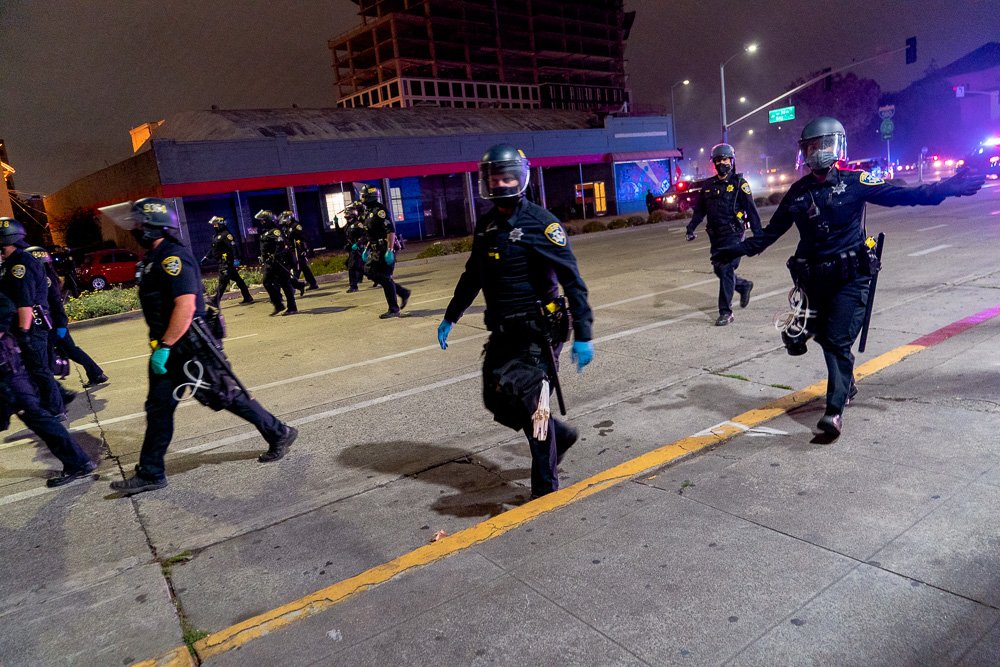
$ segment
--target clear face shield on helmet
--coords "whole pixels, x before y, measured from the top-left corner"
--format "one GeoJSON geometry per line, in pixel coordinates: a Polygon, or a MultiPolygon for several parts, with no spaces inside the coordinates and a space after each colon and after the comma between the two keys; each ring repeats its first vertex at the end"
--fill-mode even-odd
{"type": "Polygon", "coordinates": [[[813,170],[830,169],[837,161],[847,161],[847,140],[845,135],[839,133],[823,135],[816,137],[799,141],[799,150],[796,162],[796,169],[800,169],[804,165],[813,170]]]}
{"type": "Polygon", "coordinates": [[[527,160],[506,160],[502,161],[481,163],[479,167],[479,194],[483,199],[492,200],[518,196],[524,193],[528,186],[530,174],[527,160]]]}

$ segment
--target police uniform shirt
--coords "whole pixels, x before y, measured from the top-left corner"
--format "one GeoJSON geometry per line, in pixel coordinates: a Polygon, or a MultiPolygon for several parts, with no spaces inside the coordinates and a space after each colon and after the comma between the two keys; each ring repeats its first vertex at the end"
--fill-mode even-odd
{"type": "Polygon", "coordinates": [[[349,244],[357,244],[361,245],[364,241],[366,236],[366,231],[364,223],[358,220],[354,220],[353,222],[349,222],[347,229],[347,235],[349,244]]]}
{"type": "Polygon", "coordinates": [[[22,248],[16,248],[3,262],[2,278],[0,276],[0,290],[11,298],[17,308],[30,307],[47,304],[48,290],[48,284],[43,266],[40,262],[22,248]]]}
{"type": "Polygon", "coordinates": [[[214,235],[212,241],[212,247],[213,257],[220,262],[231,266],[234,256],[234,238],[228,230],[222,230],[214,235]]]}
{"type": "Polygon", "coordinates": [[[12,300],[5,294],[0,291],[0,334],[5,335],[12,331],[16,327],[17,317],[17,308],[12,300]]]}
{"type": "Polygon", "coordinates": [[[168,239],[164,239],[151,251],[146,254],[139,266],[139,297],[145,319],[149,328],[150,340],[159,340],[167,330],[175,299],[183,295],[192,294],[196,296],[195,316],[204,316],[205,310],[202,279],[196,262],[189,249],[168,239]]]}
{"type": "Polygon", "coordinates": [[[701,182],[701,191],[695,207],[692,219],[687,226],[688,235],[692,234],[703,219],[707,216],[706,228],[710,238],[733,236],[742,237],[748,222],[755,235],[761,233],[761,223],[749,185],[741,174],[731,173],[724,179],[714,177],[701,182]]]}
{"type": "Polygon", "coordinates": [[[365,224],[367,234],[370,239],[377,242],[382,242],[386,241],[389,233],[395,233],[394,225],[390,219],[385,208],[382,204],[376,202],[373,204],[367,204],[368,210],[366,211],[365,224]]]}
{"type": "Polygon", "coordinates": [[[487,304],[486,323],[491,330],[504,315],[533,310],[537,301],[548,303],[557,297],[560,283],[568,299],[577,341],[589,341],[592,337],[593,314],[587,300],[588,291],[579,271],[566,234],[557,218],[545,209],[523,198],[509,217],[495,207],[477,222],[471,255],[444,316],[448,321],[456,323],[481,290],[487,304]]]}
{"type": "Polygon", "coordinates": [[[912,188],[888,185],[884,180],[864,171],[840,170],[832,168],[824,182],[819,182],[810,173],[794,183],[784,197],[763,233],[743,242],[743,248],[751,256],[762,252],[795,224],[801,237],[795,255],[801,258],[835,255],[859,248],[867,238],[862,219],[867,201],[883,206],[914,205],[937,205],[946,198],[936,193],[933,184],[912,188]]]}
{"type": "Polygon", "coordinates": [[[286,248],[285,240],[280,230],[276,227],[265,231],[260,235],[261,250],[265,260],[271,260],[281,254],[286,248]]]}

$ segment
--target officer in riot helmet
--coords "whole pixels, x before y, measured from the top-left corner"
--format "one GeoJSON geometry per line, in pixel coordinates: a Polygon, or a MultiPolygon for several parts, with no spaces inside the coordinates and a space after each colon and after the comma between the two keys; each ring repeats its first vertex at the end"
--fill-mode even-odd
{"type": "Polygon", "coordinates": [[[550,386],[558,389],[558,356],[571,331],[575,337],[571,355],[580,372],[593,359],[592,330],[593,315],[587,299],[588,293],[564,230],[554,215],[523,197],[529,181],[529,162],[521,151],[505,143],[491,147],[479,164],[479,193],[495,205],[477,224],[470,257],[438,329],[439,345],[446,350],[449,332],[481,291],[486,301],[485,324],[490,332],[483,363],[483,396],[486,407],[492,412],[496,421],[526,434],[532,454],[531,497],[538,497],[559,489],[557,464],[577,439],[577,430],[551,416],[548,407],[550,386]],[[566,296],[559,296],[560,283],[566,296]]]}
{"type": "Polygon", "coordinates": [[[823,350],[828,370],[826,410],[817,427],[833,439],[841,434],[843,410],[857,392],[853,377],[854,357],[850,350],[862,327],[872,276],[881,268],[864,222],[865,205],[869,202],[883,206],[939,205],[946,197],[974,195],[983,185],[984,177],[963,169],[947,180],[917,187],[897,187],[868,172],[842,169],[839,165],[847,160],[847,138],[843,125],[832,117],[819,117],[806,124],[799,141],[798,166],[806,165],[811,172],[792,185],[761,234],[715,252],[715,260],[722,261],[760,254],[795,224],[801,240],[788,264],[795,286],[806,298],[796,306],[806,321],[801,331],[783,332],[783,340],[789,355],[805,354],[807,338],[814,337],[823,350]]]}
{"type": "MultiPolygon", "coordinates": [[[[54,268],[52,258],[48,251],[39,246],[26,247],[26,251],[41,262],[45,270],[48,281],[48,305],[53,327],[50,331],[50,350],[55,350],[66,359],[74,361],[84,367],[88,380],[83,386],[88,389],[106,383],[110,380],[97,363],[83,350],[76,345],[68,329],[69,320],[62,302],[62,295],[57,274],[54,268]]],[[[65,396],[66,390],[60,387],[61,391],[65,396]]]]}
{"type": "Polygon", "coordinates": [[[406,307],[412,291],[394,281],[395,255],[394,246],[396,238],[395,228],[386,209],[378,200],[378,188],[367,184],[362,191],[362,198],[364,205],[363,219],[368,245],[361,255],[367,264],[366,275],[383,289],[388,308],[387,312],[380,315],[380,319],[399,317],[401,310],[406,307]]]}
{"type": "Polygon", "coordinates": [[[348,252],[347,264],[349,284],[348,293],[359,292],[359,283],[363,280],[365,265],[362,255],[368,243],[365,225],[359,214],[358,205],[352,204],[344,210],[346,225],[345,231],[347,238],[347,244],[345,248],[348,252]]]}
{"type": "Polygon", "coordinates": [[[302,274],[310,290],[318,289],[318,285],[309,266],[309,257],[312,253],[308,241],[305,236],[302,225],[298,222],[291,211],[284,211],[279,216],[278,223],[289,247],[291,258],[292,279],[297,281],[302,274]]]}
{"type": "Polygon", "coordinates": [[[225,409],[253,424],[269,444],[268,451],[260,455],[259,462],[271,462],[282,458],[298,434],[295,428],[284,424],[260,406],[241,385],[223,356],[220,327],[208,324],[200,272],[194,256],[175,236],[179,225],[165,201],[146,197],[135,202],[132,207],[136,239],[147,251],[137,268],[139,299],[147,325],[152,353],[149,366],[149,388],[145,406],[147,425],[135,476],[112,484],[110,488],[128,495],[167,487],[164,456],[172,438],[174,412],[184,393],[190,390],[194,398],[216,410],[225,409]]]}
{"type": "MultiPolygon", "coordinates": [[[[718,175],[701,182],[701,193],[695,206],[693,216],[687,227],[687,237],[689,241],[696,239],[695,229],[707,217],[706,227],[712,250],[742,242],[749,227],[756,236],[761,230],[761,223],[749,185],[742,175],[735,172],[736,153],[731,145],[723,143],[713,147],[711,157],[718,175]]],[[[749,304],[753,283],[735,274],[741,260],[737,258],[729,262],[712,261],[714,273],[720,280],[718,302],[719,316],[715,324],[724,327],[733,321],[732,302],[734,291],[740,293],[740,307],[744,308],[749,304]]]]}
{"type": "Polygon", "coordinates": [[[17,308],[17,320],[13,330],[20,348],[23,363],[39,395],[41,407],[52,415],[63,417],[65,413],[65,404],[75,399],[75,393],[63,390],[52,375],[53,360],[51,355],[49,332],[53,327],[48,301],[49,288],[46,273],[42,263],[25,250],[30,246],[24,241],[25,231],[21,223],[12,218],[0,218],[0,251],[3,261],[0,271],[0,290],[12,300],[17,308]]]}
{"type": "MultiPolygon", "coordinates": [[[[275,310],[270,315],[293,315],[298,312],[295,300],[293,281],[288,264],[288,248],[286,240],[277,224],[277,219],[270,210],[261,210],[253,217],[261,223],[262,228],[259,238],[263,270],[262,281],[275,310]],[[283,292],[289,306],[285,309],[282,299],[283,292]]],[[[305,291],[302,284],[300,293],[305,291]]]]}
{"type": "Polygon", "coordinates": [[[216,307],[220,307],[222,295],[226,292],[231,281],[237,286],[243,297],[242,304],[252,304],[254,300],[246,283],[239,272],[240,261],[237,255],[235,241],[227,226],[225,219],[219,216],[213,216],[209,222],[214,231],[209,252],[202,261],[210,257],[217,261],[219,270],[217,290],[212,302],[216,307]]]}

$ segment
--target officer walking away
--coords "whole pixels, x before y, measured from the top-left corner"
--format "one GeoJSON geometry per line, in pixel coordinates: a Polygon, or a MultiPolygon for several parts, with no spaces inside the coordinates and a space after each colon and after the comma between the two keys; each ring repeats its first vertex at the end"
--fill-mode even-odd
{"type": "Polygon", "coordinates": [[[651,214],[654,208],[655,201],[655,197],[651,191],[648,187],[645,197],[645,201],[647,209],[647,212],[651,214]]]}
{"type": "Polygon", "coordinates": [[[383,288],[388,308],[387,312],[380,315],[380,319],[399,317],[401,309],[405,308],[412,291],[395,282],[393,278],[395,259],[394,245],[396,236],[394,226],[385,208],[378,200],[378,188],[369,185],[364,187],[362,195],[365,208],[364,221],[368,245],[363,254],[364,261],[368,263],[368,277],[383,288]]]}
{"type": "Polygon", "coordinates": [[[318,289],[318,285],[311,271],[309,264],[309,259],[312,253],[308,241],[304,235],[302,226],[296,219],[291,211],[283,211],[279,217],[279,224],[293,256],[292,265],[292,280],[298,280],[300,275],[304,277],[309,289],[318,289]]]}
{"type": "Polygon", "coordinates": [[[56,416],[41,407],[37,391],[22,363],[20,351],[11,331],[18,325],[18,309],[10,298],[0,292],[0,428],[5,431],[9,428],[11,414],[17,414],[27,427],[40,437],[52,453],[64,466],[60,474],[47,480],[48,488],[62,486],[94,472],[98,467],[72,438],[56,416]]]}
{"type": "Polygon", "coordinates": [[[3,258],[3,266],[0,272],[0,290],[12,300],[17,308],[18,313],[14,331],[21,351],[22,361],[38,393],[42,409],[60,418],[65,412],[65,404],[73,400],[76,394],[68,391],[64,394],[52,374],[53,361],[50,351],[49,332],[53,327],[48,305],[48,281],[42,264],[26,251],[28,244],[24,241],[25,231],[21,223],[12,218],[0,218],[0,252],[3,258]]]}
{"type": "MultiPolygon", "coordinates": [[[[197,333],[203,330],[206,315],[200,271],[191,252],[176,239],[177,222],[164,200],[147,197],[134,203],[131,211],[138,226],[132,233],[147,251],[137,268],[140,302],[147,325],[152,352],[148,374],[149,388],[145,406],[147,425],[135,477],[111,483],[111,489],[130,495],[166,487],[165,455],[173,434],[173,416],[179,401],[178,391],[197,382],[185,364],[196,356],[206,343],[197,333]]],[[[297,435],[297,429],[284,424],[260,406],[240,385],[240,390],[231,395],[222,407],[254,425],[269,444],[269,450],[258,457],[260,463],[281,460],[297,435]]],[[[222,344],[211,340],[218,351],[222,344]]],[[[238,384],[234,374],[229,380],[238,384]]],[[[210,372],[202,365],[206,377],[210,372]]]]}
{"type": "Polygon", "coordinates": [[[210,257],[218,262],[218,283],[216,293],[212,301],[216,308],[220,306],[222,296],[227,290],[231,281],[237,286],[243,297],[242,304],[252,304],[254,300],[246,283],[239,272],[240,261],[236,253],[234,238],[227,227],[226,220],[219,216],[215,216],[208,221],[214,230],[209,253],[202,261],[210,257]]]}
{"type": "Polygon", "coordinates": [[[80,297],[80,291],[76,276],[76,263],[69,248],[64,246],[61,254],[56,258],[55,267],[57,274],[63,278],[63,292],[71,295],[74,299],[80,297]]]}
{"type": "Polygon", "coordinates": [[[359,283],[363,281],[365,264],[362,254],[368,242],[364,222],[359,216],[358,208],[352,204],[345,209],[347,245],[345,249],[348,251],[347,267],[348,271],[349,285],[348,293],[359,292],[359,283]]]}
{"type": "Polygon", "coordinates": [[[490,332],[483,364],[483,398],[497,422],[526,434],[532,455],[531,490],[535,498],[559,489],[557,465],[579,435],[572,427],[552,417],[537,434],[535,418],[549,396],[540,392],[547,380],[557,388],[558,358],[562,345],[569,337],[569,314],[575,339],[571,355],[580,372],[591,361],[594,353],[591,338],[593,315],[587,299],[588,293],[563,227],[552,213],[523,198],[529,180],[529,163],[522,152],[507,144],[492,146],[480,162],[479,195],[496,205],[477,222],[471,255],[437,332],[441,349],[447,349],[447,336],[481,290],[486,300],[485,324],[490,332]],[[559,297],[559,283],[567,296],[559,297]],[[554,320],[565,329],[551,326],[554,320]]]}
{"type": "MultiPolygon", "coordinates": [[[[713,147],[711,157],[717,172],[716,176],[708,179],[701,184],[701,193],[694,210],[693,216],[687,227],[688,242],[696,238],[695,230],[707,215],[706,228],[713,253],[719,248],[731,246],[744,240],[747,227],[753,230],[755,236],[761,233],[761,223],[749,185],[742,175],[735,172],[735,151],[731,145],[723,143],[713,147]]],[[[739,257],[727,263],[712,259],[714,273],[721,280],[718,300],[719,316],[715,326],[725,326],[733,321],[732,304],[734,290],[740,294],[740,307],[744,308],[749,304],[753,283],[737,275],[736,271],[740,262],[739,257]]]]}
{"type": "Polygon", "coordinates": [[[804,292],[807,302],[799,305],[809,315],[802,335],[781,334],[787,351],[792,356],[805,354],[807,339],[814,336],[822,348],[828,370],[826,410],[817,427],[828,436],[837,437],[842,431],[842,411],[857,391],[853,377],[854,359],[851,348],[862,327],[872,275],[879,270],[878,261],[871,249],[864,222],[865,204],[869,202],[883,206],[938,205],[948,196],[973,196],[984,184],[984,177],[963,169],[950,178],[939,183],[910,188],[892,186],[868,172],[839,169],[836,164],[847,159],[847,142],[845,128],[835,118],[819,117],[807,124],[801,134],[797,167],[806,164],[811,172],[791,185],[762,234],[716,252],[717,261],[727,261],[744,255],[755,256],[778,240],[794,224],[798,229],[800,241],[788,264],[794,283],[804,292]]]}
{"type": "Polygon", "coordinates": [[[62,294],[59,287],[58,275],[56,274],[51,256],[43,247],[33,246],[25,250],[41,262],[45,270],[48,281],[48,306],[54,329],[50,330],[50,347],[56,349],[67,359],[74,361],[84,367],[88,380],[83,386],[89,388],[106,383],[110,380],[97,363],[84,351],[76,345],[68,329],[69,320],[62,302],[62,294]]]}
{"type": "Polygon", "coordinates": [[[292,280],[289,269],[286,263],[288,250],[284,237],[277,225],[277,220],[271,211],[261,210],[254,217],[263,225],[260,237],[261,260],[263,267],[262,282],[275,309],[270,315],[292,315],[297,313],[292,280]],[[283,313],[282,291],[287,299],[288,307],[283,313]]]}

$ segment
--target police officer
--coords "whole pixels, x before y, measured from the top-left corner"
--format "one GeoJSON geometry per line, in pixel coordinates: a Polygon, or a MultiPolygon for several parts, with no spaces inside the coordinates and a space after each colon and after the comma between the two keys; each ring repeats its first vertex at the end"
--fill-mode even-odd
{"type": "MultiPolygon", "coordinates": [[[[723,143],[713,147],[711,157],[718,175],[701,183],[701,192],[691,220],[687,226],[687,237],[689,241],[696,239],[695,229],[707,215],[706,227],[712,250],[732,245],[743,240],[748,225],[756,236],[761,232],[761,223],[749,185],[742,175],[735,172],[735,151],[731,145],[723,143]]],[[[741,260],[737,258],[729,262],[712,261],[714,273],[721,280],[718,300],[719,316],[715,326],[725,326],[733,321],[732,302],[734,290],[740,293],[740,307],[745,308],[749,302],[753,283],[735,274],[741,260]]]]}
{"type": "Polygon", "coordinates": [[[348,251],[347,267],[348,271],[349,285],[348,293],[359,292],[359,284],[364,278],[365,263],[361,255],[368,244],[364,222],[359,217],[358,208],[352,204],[345,209],[347,245],[345,249],[348,251]]]}
{"type": "MultiPolygon", "coordinates": [[[[176,239],[177,222],[166,203],[158,198],[145,198],[133,203],[132,212],[138,227],[132,234],[147,251],[137,268],[140,301],[149,332],[150,344],[153,349],[148,375],[149,388],[145,406],[147,425],[136,473],[133,477],[110,484],[112,489],[129,495],[167,487],[164,458],[173,434],[173,416],[178,403],[177,388],[192,381],[185,373],[184,366],[198,346],[191,324],[195,318],[204,318],[206,313],[200,272],[191,252],[176,239]],[[176,355],[171,352],[174,346],[178,346],[176,355]]],[[[231,401],[225,409],[253,424],[269,444],[269,449],[257,459],[262,462],[276,461],[284,456],[297,435],[297,429],[282,423],[242,390],[231,401]]]]}
{"type": "Polygon", "coordinates": [[[64,246],[62,253],[61,260],[56,262],[55,266],[57,274],[63,278],[63,292],[69,294],[74,298],[79,298],[80,294],[79,286],[76,277],[76,263],[69,248],[64,246]]]}
{"type": "Polygon", "coordinates": [[[0,252],[3,258],[3,267],[0,271],[0,290],[14,302],[18,312],[15,332],[25,368],[37,390],[42,408],[49,413],[60,418],[65,412],[65,404],[73,400],[75,394],[69,391],[64,394],[52,374],[53,361],[50,352],[49,330],[53,327],[48,306],[48,281],[42,264],[24,249],[29,246],[24,240],[25,231],[21,223],[12,218],[0,218],[0,252]]]}
{"type": "Polygon", "coordinates": [[[231,281],[237,286],[243,297],[242,304],[252,304],[254,300],[245,281],[240,274],[238,269],[240,262],[236,254],[234,239],[227,226],[225,219],[219,216],[215,216],[208,221],[214,230],[210,251],[202,261],[210,256],[218,262],[218,283],[215,296],[212,301],[216,308],[220,306],[222,295],[226,292],[231,281]]]}
{"type": "Polygon", "coordinates": [[[293,255],[292,266],[292,279],[297,281],[300,275],[304,277],[309,289],[318,289],[318,285],[311,271],[309,264],[309,257],[311,250],[304,234],[302,226],[296,219],[291,211],[283,211],[279,217],[279,225],[293,255]]]}
{"type": "Polygon", "coordinates": [[[41,407],[37,391],[21,361],[21,355],[11,330],[15,328],[19,319],[18,309],[10,298],[0,292],[0,426],[0,430],[7,430],[11,414],[17,414],[28,428],[37,434],[63,466],[62,472],[57,476],[47,480],[47,487],[61,486],[94,472],[98,467],[72,438],[56,416],[41,407]]]}
{"type": "Polygon", "coordinates": [[[400,316],[400,310],[405,307],[411,295],[411,291],[395,282],[393,278],[395,263],[394,247],[396,236],[393,224],[385,208],[378,200],[378,188],[367,184],[361,193],[365,209],[363,219],[368,240],[368,246],[363,255],[364,261],[368,263],[366,275],[383,288],[388,308],[387,312],[378,317],[386,319],[400,316]]]}
{"type": "Polygon", "coordinates": [[[110,380],[100,367],[88,354],[76,345],[68,329],[69,320],[62,302],[62,296],[59,286],[58,276],[54,268],[51,256],[45,249],[39,246],[26,247],[26,251],[41,262],[45,270],[48,281],[48,305],[53,327],[50,331],[50,349],[58,350],[65,358],[76,362],[84,367],[88,380],[83,386],[89,388],[106,383],[110,380]]]}
{"type": "Polygon", "coordinates": [[[262,282],[275,309],[270,315],[292,315],[298,313],[294,296],[293,283],[287,263],[288,248],[284,237],[277,225],[277,220],[270,210],[261,210],[254,217],[263,225],[260,237],[261,260],[263,265],[262,282]],[[282,292],[284,292],[288,305],[287,310],[283,310],[282,292]]]}
{"type": "Polygon", "coordinates": [[[447,349],[447,338],[454,325],[482,290],[486,301],[485,324],[491,333],[483,362],[484,401],[498,422],[516,430],[523,430],[529,441],[532,457],[531,489],[533,498],[558,490],[558,462],[577,438],[577,430],[553,418],[549,420],[544,439],[534,436],[531,414],[539,401],[538,384],[542,374],[551,378],[559,369],[551,367],[569,333],[555,341],[540,334],[539,303],[549,306],[566,301],[558,296],[560,283],[564,287],[575,334],[572,355],[579,371],[593,359],[591,336],[593,315],[587,300],[588,291],[581,277],[567,237],[556,216],[523,197],[528,185],[529,163],[521,151],[505,143],[491,147],[479,163],[479,194],[496,205],[477,222],[471,255],[437,332],[441,349],[447,349]],[[544,346],[553,343],[551,356],[544,346]]]}
{"type": "Polygon", "coordinates": [[[798,167],[805,164],[812,172],[792,184],[762,234],[717,252],[717,262],[761,253],[795,224],[801,239],[788,265],[796,285],[804,291],[808,302],[802,307],[816,313],[807,319],[806,331],[800,336],[782,335],[787,351],[793,356],[805,353],[807,339],[814,336],[822,348],[828,370],[826,410],[817,427],[831,438],[841,434],[843,409],[856,392],[853,375],[854,357],[850,351],[862,326],[872,275],[879,268],[867,240],[864,218],[866,201],[883,206],[916,205],[937,205],[950,196],[971,196],[981,188],[984,178],[962,170],[950,179],[934,184],[911,188],[891,186],[869,172],[840,169],[836,164],[847,159],[847,142],[845,128],[835,118],[819,117],[806,125],[799,141],[798,167]]]}

